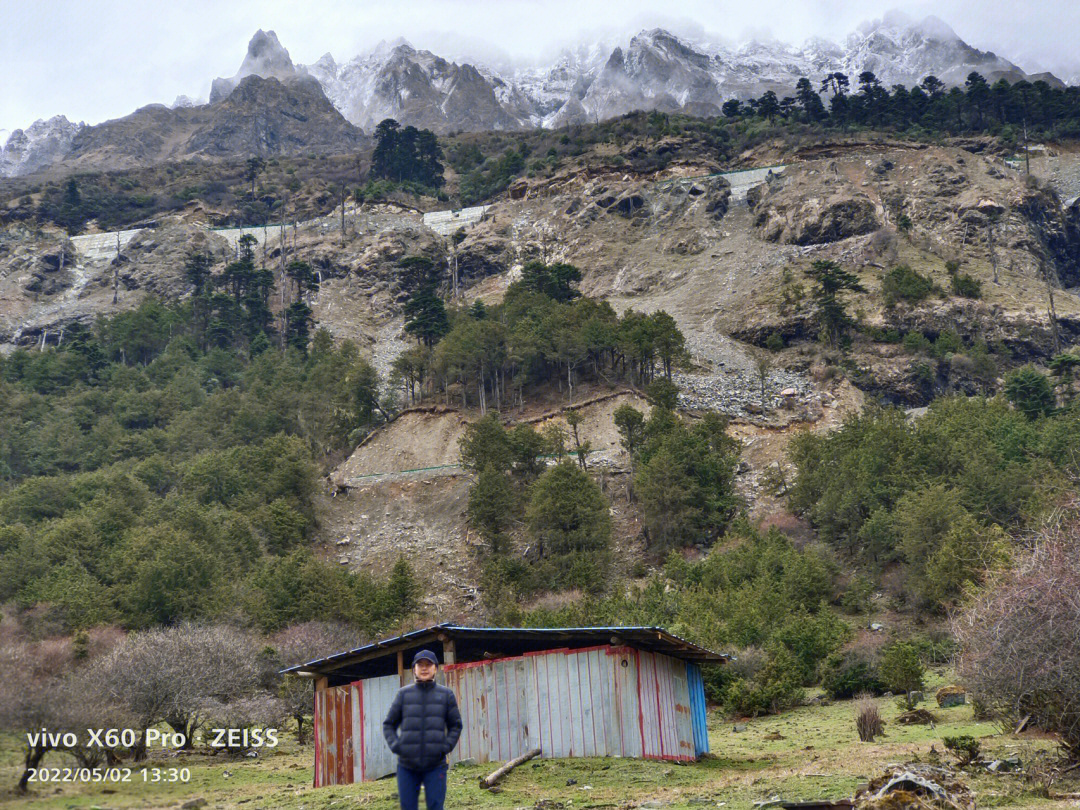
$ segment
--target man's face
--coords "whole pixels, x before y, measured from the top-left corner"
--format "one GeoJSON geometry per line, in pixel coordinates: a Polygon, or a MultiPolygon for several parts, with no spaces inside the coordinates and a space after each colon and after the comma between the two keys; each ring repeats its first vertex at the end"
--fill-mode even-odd
{"type": "Polygon", "coordinates": [[[413,666],[414,676],[417,681],[429,681],[434,679],[437,671],[437,665],[427,660],[420,660],[413,666]]]}

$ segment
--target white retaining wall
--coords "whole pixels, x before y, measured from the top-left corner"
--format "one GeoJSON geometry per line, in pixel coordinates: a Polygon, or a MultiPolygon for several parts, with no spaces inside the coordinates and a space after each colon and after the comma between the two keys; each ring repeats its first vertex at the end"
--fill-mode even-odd
{"type": "Polygon", "coordinates": [[[443,236],[449,236],[461,228],[474,225],[481,221],[489,205],[485,205],[460,209],[455,211],[444,211],[425,213],[423,217],[424,225],[443,236]]]}

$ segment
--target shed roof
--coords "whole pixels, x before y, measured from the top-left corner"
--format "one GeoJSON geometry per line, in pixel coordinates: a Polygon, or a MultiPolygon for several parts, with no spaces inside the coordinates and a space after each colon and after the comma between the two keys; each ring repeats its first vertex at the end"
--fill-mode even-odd
{"type": "Polygon", "coordinates": [[[720,663],[731,657],[707,649],[672,634],[659,627],[633,626],[541,628],[521,628],[473,627],[444,623],[416,630],[282,670],[286,673],[315,675],[346,674],[340,670],[352,670],[361,677],[359,666],[397,653],[419,649],[432,642],[454,641],[457,662],[483,659],[487,653],[520,654],[526,652],[565,647],[573,648],[601,644],[627,645],[698,663],[720,663]]]}

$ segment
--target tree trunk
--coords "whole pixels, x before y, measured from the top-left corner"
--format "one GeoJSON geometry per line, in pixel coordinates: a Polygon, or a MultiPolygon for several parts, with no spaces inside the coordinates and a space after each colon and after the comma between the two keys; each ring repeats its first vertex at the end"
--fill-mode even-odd
{"type": "Polygon", "coordinates": [[[136,744],[133,750],[133,761],[140,762],[145,760],[147,755],[146,750],[147,746],[146,737],[146,730],[144,728],[140,735],[136,744]]]}
{"type": "Polygon", "coordinates": [[[479,777],[479,786],[484,789],[490,788],[496,785],[499,780],[519,765],[541,754],[541,749],[535,748],[516,758],[509,761],[486,777],[479,777]]]}
{"type": "Polygon", "coordinates": [[[24,771],[19,781],[17,789],[19,793],[27,793],[27,785],[31,776],[31,771],[38,768],[43,757],[50,749],[46,747],[37,746],[27,748],[24,771]]]}

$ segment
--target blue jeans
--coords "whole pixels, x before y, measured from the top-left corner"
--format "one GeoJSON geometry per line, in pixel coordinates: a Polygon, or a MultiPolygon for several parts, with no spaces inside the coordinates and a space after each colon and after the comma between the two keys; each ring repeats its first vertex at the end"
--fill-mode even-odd
{"type": "Polygon", "coordinates": [[[448,765],[444,763],[429,770],[423,771],[412,770],[399,764],[397,771],[397,780],[399,799],[402,810],[418,810],[418,801],[420,788],[423,784],[427,810],[443,810],[447,787],[447,775],[448,765]]]}

